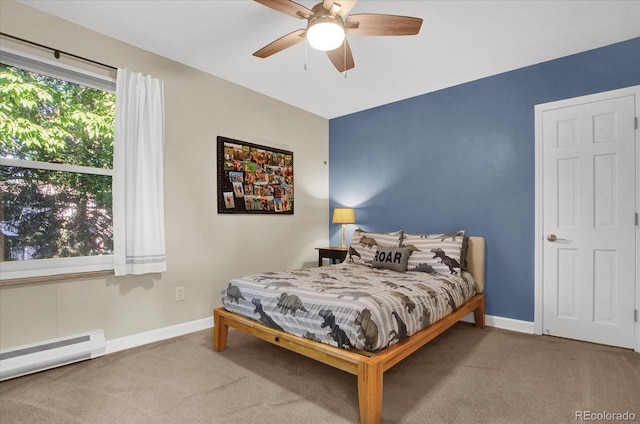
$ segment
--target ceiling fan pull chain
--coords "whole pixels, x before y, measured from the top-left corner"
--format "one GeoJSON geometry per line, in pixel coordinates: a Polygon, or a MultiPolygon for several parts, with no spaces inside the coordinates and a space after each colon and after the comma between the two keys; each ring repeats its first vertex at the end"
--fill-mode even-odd
{"type": "Polygon", "coordinates": [[[346,36],[345,39],[343,41],[343,50],[344,68],[345,68],[344,73],[344,79],[347,79],[347,53],[346,36]]]}
{"type": "Polygon", "coordinates": [[[308,41],[305,39],[304,60],[304,70],[307,71],[307,49],[308,41]]]}

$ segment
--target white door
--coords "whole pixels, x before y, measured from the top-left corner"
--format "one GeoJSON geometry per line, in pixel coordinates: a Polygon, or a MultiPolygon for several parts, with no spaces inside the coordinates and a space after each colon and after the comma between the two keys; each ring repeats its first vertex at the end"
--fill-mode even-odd
{"type": "Polygon", "coordinates": [[[542,295],[543,301],[542,330],[545,334],[634,349],[635,338],[636,246],[636,146],[635,136],[636,94],[613,92],[609,95],[592,96],[544,105],[536,111],[541,122],[542,144],[542,222],[540,226],[544,235],[542,242],[542,295]]]}

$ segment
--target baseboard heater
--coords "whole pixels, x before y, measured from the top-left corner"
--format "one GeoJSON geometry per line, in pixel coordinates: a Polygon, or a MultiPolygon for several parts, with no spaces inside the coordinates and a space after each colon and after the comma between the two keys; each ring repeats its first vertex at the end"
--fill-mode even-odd
{"type": "Polygon", "coordinates": [[[89,332],[42,342],[21,346],[0,351],[0,381],[52,368],[101,356],[106,353],[106,344],[104,330],[95,330],[89,332]]]}

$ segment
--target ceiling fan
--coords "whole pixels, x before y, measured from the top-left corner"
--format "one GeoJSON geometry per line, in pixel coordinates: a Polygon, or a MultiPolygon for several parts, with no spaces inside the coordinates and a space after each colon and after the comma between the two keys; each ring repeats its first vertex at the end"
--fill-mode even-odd
{"type": "Polygon", "coordinates": [[[324,0],[314,6],[311,10],[293,1],[287,0],[254,0],[259,3],[275,10],[297,18],[308,20],[307,27],[287,34],[252,54],[257,57],[265,58],[303,41],[307,39],[310,45],[316,49],[326,51],[329,58],[340,73],[355,67],[353,57],[345,34],[371,36],[387,36],[414,35],[419,32],[423,20],[421,18],[381,14],[354,14],[346,16],[349,11],[355,6],[358,0],[324,0]]]}

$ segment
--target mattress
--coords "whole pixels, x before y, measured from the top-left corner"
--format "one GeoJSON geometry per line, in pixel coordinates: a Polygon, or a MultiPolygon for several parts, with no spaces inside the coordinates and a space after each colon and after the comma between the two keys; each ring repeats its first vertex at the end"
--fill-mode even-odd
{"type": "Polygon", "coordinates": [[[302,337],[342,348],[376,352],[398,342],[446,316],[476,294],[476,287],[472,274],[465,272],[458,274],[431,274],[424,272],[401,272],[346,262],[336,265],[279,272],[268,272],[243,276],[231,280],[221,292],[224,309],[258,321],[268,326],[302,337]]]}

